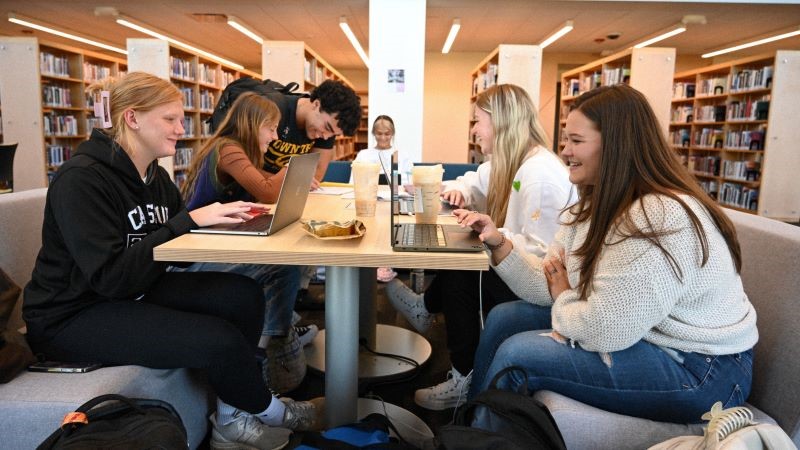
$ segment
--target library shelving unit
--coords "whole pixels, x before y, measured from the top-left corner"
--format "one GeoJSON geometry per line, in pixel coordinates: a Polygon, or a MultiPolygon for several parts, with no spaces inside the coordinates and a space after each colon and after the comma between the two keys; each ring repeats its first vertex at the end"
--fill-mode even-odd
{"type": "Polygon", "coordinates": [[[356,134],[354,144],[356,153],[361,150],[365,149],[369,147],[370,125],[368,115],[368,91],[358,91],[356,92],[359,96],[362,109],[362,114],[356,134]]]}
{"type": "MultiPolygon", "coordinates": [[[[272,79],[285,85],[291,82],[296,82],[305,92],[309,92],[328,79],[339,80],[353,89],[353,85],[350,82],[302,41],[274,41],[266,40],[262,46],[262,67],[264,79],[272,79]]],[[[355,158],[355,137],[340,136],[336,138],[333,160],[349,160],[355,158]]]]}
{"type": "MultiPolygon", "coordinates": [[[[487,56],[471,73],[472,84],[471,101],[473,106],[478,95],[488,88],[497,84],[511,83],[520,86],[527,92],[534,104],[538,109],[540,92],[542,59],[542,49],[535,45],[517,45],[501,44],[487,56]]],[[[467,160],[471,163],[479,163],[483,161],[483,156],[471,133],[468,140],[467,160]]],[[[473,127],[474,121],[470,112],[469,129],[473,127]]]]}
{"type": "Polygon", "coordinates": [[[110,76],[116,76],[126,71],[126,60],[57,43],[41,42],[35,38],[3,37],[0,41],[0,90],[6,109],[3,119],[5,133],[4,138],[19,143],[15,164],[15,186],[22,190],[46,186],[59,166],[68,159],[79,143],[87,139],[92,129],[98,122],[93,113],[92,100],[84,94],[86,87],[95,81],[110,76]]]}
{"type": "Polygon", "coordinates": [[[795,173],[800,165],[800,154],[796,145],[800,140],[800,128],[795,124],[800,109],[800,51],[779,51],[775,53],[744,58],[675,74],[674,80],[669,139],[686,166],[695,176],[705,191],[725,207],[781,220],[796,222],[800,220],[800,198],[789,193],[796,191],[795,173]]]}
{"type": "Polygon", "coordinates": [[[176,184],[180,186],[185,178],[185,172],[188,168],[193,155],[211,134],[210,125],[206,122],[211,116],[216,103],[226,85],[238,78],[247,77],[262,79],[259,74],[249,71],[236,69],[171,45],[164,41],[156,39],[131,39],[127,43],[129,53],[128,60],[131,71],[144,71],[169,80],[179,88],[184,95],[184,123],[185,133],[179,141],[174,158],[162,158],[159,162],[174,178],[176,184]]]}
{"type": "Polygon", "coordinates": [[[556,117],[559,122],[558,151],[560,153],[565,144],[564,127],[570,106],[578,96],[596,87],[625,83],[643,93],[648,100],[665,132],[667,131],[670,117],[670,105],[676,52],[674,48],[645,47],[637,49],[629,49],[584,65],[563,73],[561,77],[561,99],[556,117]]]}

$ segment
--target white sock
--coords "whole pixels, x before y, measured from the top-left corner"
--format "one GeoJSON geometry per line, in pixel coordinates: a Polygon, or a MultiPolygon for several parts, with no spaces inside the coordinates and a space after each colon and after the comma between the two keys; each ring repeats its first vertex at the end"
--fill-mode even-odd
{"type": "Polygon", "coordinates": [[[221,426],[226,425],[234,420],[234,414],[238,409],[224,402],[218,398],[217,403],[216,422],[221,426]]]}
{"type": "Polygon", "coordinates": [[[263,423],[272,426],[280,426],[284,423],[285,408],[285,404],[277,398],[273,396],[270,404],[266,410],[256,415],[263,423]]]}
{"type": "Polygon", "coordinates": [[[264,349],[266,349],[270,339],[270,335],[262,335],[258,343],[258,347],[264,349]]]}

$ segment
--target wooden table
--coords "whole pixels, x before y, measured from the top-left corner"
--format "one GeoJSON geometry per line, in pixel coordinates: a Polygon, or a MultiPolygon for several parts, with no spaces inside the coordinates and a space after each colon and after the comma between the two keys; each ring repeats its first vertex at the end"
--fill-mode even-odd
{"type": "MultiPolygon", "coordinates": [[[[389,202],[379,202],[375,217],[360,218],[367,228],[366,234],[359,239],[339,240],[318,240],[304,232],[299,222],[292,224],[270,237],[219,235],[188,233],[155,248],[154,259],[162,261],[172,261],[312,265],[326,265],[325,328],[325,388],[327,425],[332,426],[357,421],[359,325],[359,269],[388,266],[404,268],[488,270],[488,257],[484,252],[466,253],[394,252],[390,247],[389,202]]],[[[332,220],[350,220],[355,218],[355,210],[346,207],[354,201],[334,196],[311,194],[304,210],[303,219],[332,220]]],[[[444,223],[455,218],[442,217],[444,223]]],[[[375,271],[369,271],[374,282],[375,271]]],[[[414,220],[411,216],[400,220],[414,220]]]]}

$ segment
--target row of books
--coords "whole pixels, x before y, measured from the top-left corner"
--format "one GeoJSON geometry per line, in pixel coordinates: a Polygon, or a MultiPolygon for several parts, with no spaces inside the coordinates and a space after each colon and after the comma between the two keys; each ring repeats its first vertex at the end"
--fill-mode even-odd
{"type": "Polygon", "coordinates": [[[170,72],[171,76],[188,80],[194,81],[196,78],[195,68],[191,61],[182,59],[174,56],[170,56],[170,72]]]}
{"type": "Polygon", "coordinates": [[[192,159],[194,149],[190,147],[178,147],[174,156],[174,170],[184,170],[188,169],[192,159]]]}
{"type": "Polygon", "coordinates": [[[88,62],[83,62],[83,79],[88,82],[91,82],[104,79],[110,77],[112,73],[110,67],[105,66],[88,62]]]}
{"type": "Polygon", "coordinates": [[[687,167],[690,171],[718,177],[720,168],[720,158],[717,156],[701,156],[693,155],[688,157],[687,163],[687,167]]]}
{"type": "Polygon", "coordinates": [[[200,111],[213,111],[216,104],[215,95],[213,92],[204,89],[200,89],[200,111]]]}
{"type": "Polygon", "coordinates": [[[713,77],[701,80],[700,81],[698,96],[705,96],[725,94],[728,84],[729,76],[720,76],[718,77],[713,77]]]}
{"type": "Polygon", "coordinates": [[[194,116],[184,116],[183,120],[184,132],[183,138],[193,138],[195,135],[194,120],[194,116]]]}
{"type": "Polygon", "coordinates": [[[191,87],[183,87],[179,86],[179,89],[183,95],[183,107],[186,109],[194,109],[195,102],[194,97],[194,89],[191,87]]]}
{"type": "Polygon", "coordinates": [[[724,143],[724,130],[716,128],[702,128],[702,129],[694,133],[693,141],[693,145],[697,147],[703,147],[722,148],[724,143]]]}
{"type": "Polygon", "coordinates": [[[304,78],[306,81],[315,85],[318,85],[325,81],[328,78],[323,67],[317,64],[316,58],[312,58],[309,60],[304,60],[304,78]]]}
{"type": "Polygon", "coordinates": [[[497,84],[498,76],[498,65],[494,63],[488,63],[485,72],[480,72],[477,77],[473,80],[472,95],[476,95],[485,90],[497,84]]]}
{"type": "Polygon", "coordinates": [[[69,77],[70,75],[69,64],[69,60],[67,56],[57,55],[42,51],[40,54],[40,70],[42,74],[69,77]]]}
{"type": "Polygon", "coordinates": [[[205,138],[210,137],[213,133],[211,129],[211,124],[204,120],[200,122],[201,126],[201,137],[205,138]]]}
{"type": "Polygon", "coordinates": [[[67,145],[47,145],[46,150],[47,166],[57,167],[61,165],[71,157],[72,151],[71,146],[67,145]]]}
{"type": "Polygon", "coordinates": [[[630,78],[630,68],[624,67],[616,67],[618,68],[607,69],[603,70],[602,81],[603,86],[609,86],[624,83],[628,83],[630,78]]]}
{"type": "Polygon", "coordinates": [[[728,110],[727,117],[729,121],[742,120],[767,120],[770,102],[770,96],[766,95],[758,98],[747,98],[740,101],[731,101],[728,106],[728,110]]]}
{"type": "Polygon", "coordinates": [[[702,122],[721,122],[725,121],[726,113],[726,104],[721,104],[719,105],[705,105],[701,106],[697,109],[697,113],[693,121],[702,122]]]}
{"type": "Polygon", "coordinates": [[[725,144],[725,148],[745,150],[764,150],[764,136],[765,132],[762,130],[741,130],[739,131],[729,131],[726,133],[725,144]]]}
{"type": "Polygon", "coordinates": [[[78,136],[78,123],[76,118],[72,115],[66,115],[44,114],[43,121],[44,134],[47,136],[78,136]]]}
{"type": "Polygon", "coordinates": [[[773,66],[765,66],[765,67],[754,69],[744,69],[733,74],[731,80],[731,92],[756,89],[770,88],[772,83],[773,70],[773,66]]]}
{"type": "Polygon", "coordinates": [[[730,205],[745,209],[756,211],[758,208],[758,190],[759,189],[733,183],[726,182],[721,185],[718,197],[718,201],[722,204],[730,205]]]}
{"type": "Polygon", "coordinates": [[[724,160],[722,167],[722,177],[730,179],[736,179],[744,181],[758,181],[760,174],[760,162],[753,160],[740,161],[724,160]]]}
{"type": "Polygon", "coordinates": [[[673,90],[672,99],[681,99],[692,98],[695,96],[695,92],[696,84],[693,82],[675,82],[673,85],[673,90]]]}
{"type": "Polygon", "coordinates": [[[688,123],[692,122],[693,117],[694,109],[692,105],[684,105],[673,108],[671,111],[671,115],[670,122],[675,123],[688,123]]]}
{"type": "Polygon", "coordinates": [[[216,66],[211,66],[204,63],[198,63],[198,73],[200,82],[215,85],[216,83],[216,75],[217,73],[216,66]]]}
{"type": "Polygon", "coordinates": [[[68,87],[57,85],[42,85],[42,96],[44,105],[56,107],[72,107],[71,91],[68,87]]]}

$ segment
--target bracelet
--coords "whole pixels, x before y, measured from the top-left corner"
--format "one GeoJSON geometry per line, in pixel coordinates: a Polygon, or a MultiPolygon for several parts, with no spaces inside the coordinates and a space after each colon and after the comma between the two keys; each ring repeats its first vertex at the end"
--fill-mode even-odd
{"type": "Polygon", "coordinates": [[[496,245],[491,245],[487,243],[484,243],[485,246],[491,250],[494,251],[500,248],[505,244],[506,240],[506,239],[505,235],[501,233],[502,238],[500,242],[496,245]]]}

